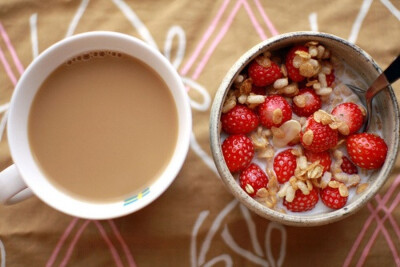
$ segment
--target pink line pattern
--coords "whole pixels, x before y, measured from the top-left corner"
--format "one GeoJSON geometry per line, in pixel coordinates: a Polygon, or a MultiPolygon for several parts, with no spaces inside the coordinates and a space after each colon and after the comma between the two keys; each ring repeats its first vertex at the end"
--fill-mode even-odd
{"type": "Polygon", "coordinates": [[[97,221],[93,221],[108,246],[116,264],[119,267],[123,267],[123,265],[121,259],[118,254],[114,246],[108,237],[108,236],[103,226],[97,221]]]}
{"type": "Polygon", "coordinates": [[[279,33],[267,15],[264,10],[262,6],[259,1],[260,0],[254,0],[255,3],[263,19],[270,31],[273,37],[274,36],[275,36],[279,34],[279,33]]]}
{"type": "Polygon", "coordinates": [[[20,75],[24,72],[24,68],[18,57],[14,48],[9,38],[7,33],[4,28],[2,24],[0,22],[0,33],[11,55],[15,65],[20,75]]]}
{"type": "Polygon", "coordinates": [[[187,74],[191,67],[194,63],[196,59],[199,55],[205,44],[210,37],[214,31],[216,27],[228,5],[230,1],[231,0],[225,0],[223,3],[216,16],[209,27],[208,28],[205,34],[196,48],[193,54],[189,59],[185,66],[182,69],[180,73],[183,76],[187,74]]]}
{"type": "Polygon", "coordinates": [[[367,218],[361,231],[357,237],[350,251],[345,260],[343,266],[350,266],[351,263],[362,241],[366,236],[367,231],[370,229],[372,221],[375,220],[377,223],[376,227],[362,251],[360,258],[359,258],[356,266],[362,266],[364,263],[369,253],[371,248],[375,241],[379,232],[382,232],[385,238],[392,253],[394,259],[397,265],[400,265],[400,259],[391,237],[384,225],[384,223],[388,218],[392,226],[395,231],[398,238],[400,237],[400,233],[398,224],[395,221],[391,214],[398,205],[400,201],[400,194],[397,194],[391,205],[387,209],[386,205],[394,192],[400,185],[400,174],[392,184],[384,196],[382,200],[378,194],[375,198],[378,204],[375,210],[372,205],[368,202],[368,207],[371,212],[370,216],[367,218]],[[379,211],[383,211],[385,214],[382,219],[378,216],[379,211]]]}
{"type": "Polygon", "coordinates": [[[2,63],[5,69],[6,73],[10,79],[13,85],[15,86],[17,84],[17,80],[16,77],[13,72],[8,62],[2,49],[0,47],[0,60],[2,63]]]}
{"type": "MultiPolygon", "coordinates": [[[[392,210],[382,209],[385,210],[385,215],[382,219],[376,214],[373,216],[377,223],[377,226],[375,230],[367,244],[364,249],[362,253],[362,256],[357,264],[357,266],[362,266],[365,261],[365,260],[369,253],[371,248],[374,243],[379,232],[382,232],[388,244],[390,250],[391,250],[393,257],[397,263],[398,266],[399,262],[399,257],[394,244],[390,236],[390,235],[384,225],[385,220],[389,217],[393,217],[391,215],[392,210]]],[[[370,209],[370,211],[372,215],[375,211],[373,207],[370,203],[367,204],[369,211],[370,209]]],[[[396,197],[399,198],[400,194],[396,197]]]]}
{"type": "MultiPolygon", "coordinates": [[[[389,213],[389,212],[394,210],[395,207],[391,207],[394,205],[392,204],[392,205],[389,210],[386,206],[383,206],[383,210],[388,213],[388,218],[396,234],[398,239],[400,239],[400,231],[399,226],[394,219],[391,213],[389,213]]],[[[400,198],[400,194],[399,193],[396,197],[395,201],[393,203],[394,203],[398,204],[398,203],[400,200],[397,198],[400,198]]],[[[379,195],[376,198],[378,204],[382,203],[382,201],[379,195]]]]}
{"type": "MultiPolygon", "coordinates": [[[[250,6],[246,0],[238,0],[232,10],[225,23],[222,27],[206,52],[204,56],[200,61],[191,78],[195,80],[199,77],[208,61],[216,48],[222,39],[228,31],[237,13],[242,5],[243,5],[245,9],[248,14],[253,26],[259,35],[262,40],[267,39],[267,36],[258,22],[250,6]]],[[[201,50],[210,37],[214,31],[217,25],[221,19],[222,15],[226,9],[228,3],[225,1],[222,6],[217,15],[201,40],[199,46],[198,46],[188,62],[181,71],[182,76],[183,75],[187,74],[193,64],[199,55],[201,50]]],[[[257,7],[259,8],[259,11],[272,34],[274,35],[278,34],[278,33],[259,3],[258,3],[257,7]]]]}
{"type": "Polygon", "coordinates": [[[122,237],[120,233],[113,220],[109,220],[108,222],[110,225],[113,231],[115,236],[121,245],[126,256],[130,267],[136,267],[136,264],[130,251],[128,247],[122,237]]]}
{"type": "Polygon", "coordinates": [[[64,257],[60,265],[62,267],[66,266],[69,261],[69,260],[76,245],[76,244],[78,241],[83,232],[86,228],[90,222],[89,220],[86,220],[81,226],[78,230],[72,241],[69,246],[65,256],[64,257]]]}
{"type": "MultiPolygon", "coordinates": [[[[106,244],[112,256],[116,266],[124,266],[122,262],[121,257],[116,248],[114,244],[113,244],[104,227],[99,221],[84,220],[74,235],[72,232],[77,225],[79,218],[74,218],[69,224],[62,235],[45,266],[48,267],[54,266],[56,260],[60,253],[60,250],[64,247],[67,239],[72,235],[73,235],[72,239],[69,244],[66,252],[64,256],[61,261],[60,266],[66,266],[69,262],[73,252],[81,236],[90,223],[92,223],[95,225],[106,244]]],[[[130,251],[126,243],[122,237],[116,225],[112,220],[108,220],[108,223],[110,226],[114,235],[122,248],[128,263],[128,266],[132,267],[136,267],[136,264],[130,251]]]]}
{"type": "MultiPolygon", "coordinates": [[[[236,4],[233,11],[224,27],[219,33],[216,38],[214,42],[208,50],[206,55],[203,59],[200,64],[197,68],[195,73],[192,77],[193,79],[197,79],[204,67],[212,53],[225,34],[229,28],[241,4],[243,4],[248,14],[253,25],[263,41],[267,37],[258,23],[256,18],[253,13],[247,1],[239,0],[236,4]]],[[[215,30],[223,15],[230,1],[231,0],[225,0],[221,7],[218,11],[216,16],[210,25],[202,38],[199,43],[194,52],[180,72],[183,76],[187,74],[207,42],[215,30]]],[[[257,7],[259,12],[272,35],[274,36],[278,34],[278,32],[265,12],[259,1],[255,0],[255,3],[257,7]]]]}
{"type": "Polygon", "coordinates": [[[261,39],[263,40],[267,39],[267,37],[265,33],[260,25],[257,20],[250,6],[246,0],[245,2],[244,0],[243,5],[246,10],[253,25],[261,39]]]}
{"type": "MultiPolygon", "coordinates": [[[[24,68],[20,61],[12,44],[10,40],[8,35],[0,21],[0,34],[3,40],[6,45],[8,52],[10,53],[14,63],[16,67],[19,72],[19,74],[23,74],[24,68]]],[[[10,80],[14,87],[17,83],[17,79],[2,49],[0,47],[0,60],[4,68],[6,73],[10,80]]]]}
{"type": "Polygon", "coordinates": [[[195,71],[191,78],[195,80],[199,77],[201,73],[212,54],[215,49],[224,36],[228,30],[232,22],[242,3],[242,1],[238,1],[234,7],[226,22],[210,46],[202,60],[199,62],[198,66],[195,71]]]}
{"type": "Polygon", "coordinates": [[[48,267],[52,266],[52,265],[56,259],[57,256],[65,241],[70,234],[72,230],[75,226],[79,219],[75,217],[67,227],[64,232],[52,253],[46,265],[46,267],[48,267]]]}

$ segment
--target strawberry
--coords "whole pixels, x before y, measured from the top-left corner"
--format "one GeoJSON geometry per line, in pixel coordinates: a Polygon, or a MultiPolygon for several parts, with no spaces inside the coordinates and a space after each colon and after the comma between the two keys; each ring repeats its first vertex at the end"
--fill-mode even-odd
{"type": "Polygon", "coordinates": [[[318,160],[319,160],[319,164],[323,166],[323,172],[331,170],[330,169],[330,168],[332,161],[330,155],[328,151],[325,151],[317,153],[307,150],[305,150],[305,155],[308,161],[312,163],[318,160]]]}
{"type": "Polygon", "coordinates": [[[246,106],[242,105],[236,105],[236,106],[221,116],[221,122],[222,128],[226,133],[231,134],[246,134],[252,131],[259,125],[259,121],[258,117],[255,112],[246,106]]]}
{"type": "Polygon", "coordinates": [[[273,126],[278,127],[284,123],[292,118],[292,110],[289,104],[286,99],[279,95],[268,95],[263,103],[258,106],[258,112],[260,119],[261,124],[267,128],[271,128],[273,126]]]}
{"type": "Polygon", "coordinates": [[[297,166],[296,156],[292,154],[291,149],[287,149],[287,150],[281,152],[274,158],[273,167],[274,170],[276,174],[278,182],[280,183],[284,183],[290,179],[294,174],[295,170],[297,166]]]}
{"type": "Polygon", "coordinates": [[[294,67],[293,64],[293,59],[296,55],[295,52],[298,51],[303,51],[308,52],[308,48],[304,46],[300,45],[298,45],[291,48],[286,56],[286,59],[285,64],[287,69],[288,75],[289,78],[294,82],[300,82],[304,80],[306,78],[299,73],[299,69],[294,67]]]}
{"type": "Polygon", "coordinates": [[[361,133],[357,134],[353,134],[347,138],[347,151],[350,157],[350,160],[356,165],[362,168],[367,169],[378,169],[384,164],[386,157],[388,149],[387,145],[384,140],[380,137],[374,134],[368,133],[361,133]]]}
{"type": "Polygon", "coordinates": [[[306,127],[300,133],[300,140],[304,148],[313,152],[322,152],[334,147],[338,142],[338,130],[331,129],[329,125],[324,125],[314,120],[313,116],[310,116],[307,120],[306,127]],[[310,137],[311,134],[311,139],[310,137]]]}
{"type": "Polygon", "coordinates": [[[259,189],[264,188],[266,188],[267,185],[269,180],[267,176],[261,168],[257,165],[253,163],[252,163],[240,174],[239,181],[241,188],[246,192],[252,197],[254,197],[259,189]]]}
{"type": "Polygon", "coordinates": [[[250,163],[254,155],[254,148],[251,140],[246,136],[242,134],[237,135],[232,135],[226,138],[222,144],[222,152],[226,163],[228,168],[231,172],[235,172],[244,170],[250,163]]]}
{"type": "Polygon", "coordinates": [[[330,74],[326,74],[326,76],[327,86],[330,87],[333,83],[335,80],[335,78],[334,69],[332,69],[330,74]]]}
{"type": "Polygon", "coordinates": [[[272,62],[271,63],[269,67],[265,67],[261,65],[255,60],[253,60],[250,64],[248,69],[248,73],[249,75],[252,79],[255,86],[265,86],[273,84],[277,79],[281,78],[282,74],[280,70],[280,68],[276,63],[272,62]]]}
{"type": "Polygon", "coordinates": [[[357,174],[358,172],[358,170],[356,166],[345,156],[342,157],[343,163],[342,161],[341,167],[342,171],[348,174],[357,174]]]}
{"type": "Polygon", "coordinates": [[[293,112],[299,116],[308,117],[321,108],[322,104],[321,98],[315,93],[315,90],[308,88],[304,88],[306,89],[301,89],[297,95],[293,98],[293,102],[292,106],[293,112]]]}
{"type": "Polygon", "coordinates": [[[329,186],[328,186],[321,190],[320,194],[322,202],[328,207],[332,209],[339,209],[343,207],[346,204],[348,197],[344,197],[340,195],[339,190],[338,188],[333,188],[329,186]]]}
{"type": "Polygon", "coordinates": [[[295,196],[292,202],[287,202],[285,198],[283,201],[283,205],[289,210],[295,212],[301,212],[310,210],[314,208],[317,203],[319,199],[317,189],[313,188],[308,195],[304,195],[301,190],[296,190],[295,196]]]}
{"type": "Polygon", "coordinates": [[[349,129],[349,135],[356,133],[360,129],[363,124],[364,118],[363,112],[362,111],[357,104],[351,102],[347,102],[338,105],[333,109],[331,113],[340,120],[344,122],[348,125],[349,129]]]}

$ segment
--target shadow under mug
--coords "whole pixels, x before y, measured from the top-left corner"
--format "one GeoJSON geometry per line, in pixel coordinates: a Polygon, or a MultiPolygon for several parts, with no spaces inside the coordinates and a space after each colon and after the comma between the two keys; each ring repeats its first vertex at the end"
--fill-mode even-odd
{"type": "Polygon", "coordinates": [[[165,57],[157,50],[151,47],[142,41],[129,35],[113,32],[98,31],[79,34],[62,40],[48,48],[33,61],[20,78],[12,97],[8,117],[8,125],[7,134],[11,154],[14,164],[0,173],[0,203],[11,204],[24,200],[34,194],[50,206],[69,215],[90,219],[108,219],[123,216],[134,212],[148,205],[161,195],[175,179],[183,164],[188,151],[192,122],[190,105],[188,96],[181,79],[175,69],[165,57]],[[33,99],[44,80],[60,65],[69,59],[81,53],[96,50],[110,50],[124,53],[140,60],[150,66],[164,81],[170,90],[174,100],[178,116],[178,132],[177,143],[171,159],[162,174],[148,187],[142,191],[134,193],[131,197],[114,202],[102,203],[90,202],[75,198],[56,187],[47,179],[33,158],[28,141],[28,118],[33,99]]]}

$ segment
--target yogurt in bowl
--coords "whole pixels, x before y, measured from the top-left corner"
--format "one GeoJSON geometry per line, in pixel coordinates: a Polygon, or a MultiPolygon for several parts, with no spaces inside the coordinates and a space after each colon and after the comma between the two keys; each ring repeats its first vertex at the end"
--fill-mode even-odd
{"type": "Polygon", "coordinates": [[[297,32],[277,36],[257,45],[242,56],[234,65],[223,80],[214,100],[210,121],[211,148],[218,171],[230,191],[246,206],[263,217],[289,225],[306,226],[326,224],[343,218],[359,209],[376,194],[387,178],[397,156],[399,119],[396,99],[390,87],[375,100],[376,115],[369,134],[359,134],[365,111],[358,98],[344,85],[349,83],[365,88],[381,71],[374,61],[363,50],[331,34],[308,32],[297,32]],[[358,155],[360,140],[370,140],[375,150],[364,150],[365,157],[358,155]]]}

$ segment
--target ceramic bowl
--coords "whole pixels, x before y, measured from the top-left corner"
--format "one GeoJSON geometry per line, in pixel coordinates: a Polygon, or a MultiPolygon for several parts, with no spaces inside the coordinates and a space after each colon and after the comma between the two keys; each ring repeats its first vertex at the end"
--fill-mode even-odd
{"type": "MultiPolygon", "coordinates": [[[[387,180],[395,163],[399,142],[399,110],[395,94],[390,86],[385,90],[377,95],[374,100],[374,111],[379,113],[383,120],[381,134],[388,146],[387,158],[382,168],[373,172],[368,181],[369,187],[362,194],[354,194],[348,201],[345,207],[338,210],[328,210],[319,214],[299,213],[282,213],[269,208],[250,197],[239,185],[238,181],[229,171],[224,160],[221,148],[221,127],[220,119],[222,107],[228,92],[236,78],[245,67],[257,56],[266,51],[274,51],[287,48],[295,44],[316,41],[328,48],[334,56],[348,64],[368,86],[382,71],[370,55],[357,46],[341,38],[327,33],[307,32],[294,32],[273,37],[258,44],[243,54],[230,69],[224,78],[215,96],[212,106],[210,120],[210,139],[211,149],[215,163],[222,180],[231,193],[244,205],[257,214],[267,219],[293,226],[312,226],[328,224],[342,219],[354,213],[364,206],[379,190],[387,180]]],[[[371,131],[377,128],[377,125],[371,125],[371,131]]]]}

